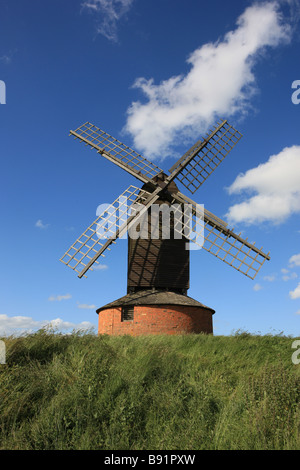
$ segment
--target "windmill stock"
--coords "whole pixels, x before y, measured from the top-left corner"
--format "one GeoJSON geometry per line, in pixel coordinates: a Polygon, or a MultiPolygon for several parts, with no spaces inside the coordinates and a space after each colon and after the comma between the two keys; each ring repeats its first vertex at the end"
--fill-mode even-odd
{"type": "Polygon", "coordinates": [[[73,137],[96,151],[101,156],[109,160],[142,182],[142,187],[130,186],[105,210],[92,223],[62,256],[61,261],[76,272],[79,278],[86,276],[87,270],[93,270],[93,266],[119,238],[128,233],[127,295],[96,310],[99,316],[98,333],[139,335],[144,334],[164,334],[213,332],[212,317],[215,311],[188,296],[190,249],[191,244],[208,252],[251,279],[255,277],[269,256],[228,227],[227,223],[206,209],[201,214],[201,224],[199,225],[199,207],[196,202],[179,191],[176,182],[181,183],[192,195],[197,191],[235,146],[243,136],[225,120],[212,127],[203,139],[202,137],[166,172],[132,149],[89,122],[70,132],[73,137]],[[168,238],[163,236],[164,226],[158,215],[158,236],[154,237],[150,226],[152,208],[157,207],[156,213],[160,214],[162,208],[166,207],[175,208],[168,238]],[[146,229],[146,237],[130,237],[131,229],[138,227],[146,229]],[[186,221],[181,210],[185,206],[189,206],[190,216],[186,221]]]}

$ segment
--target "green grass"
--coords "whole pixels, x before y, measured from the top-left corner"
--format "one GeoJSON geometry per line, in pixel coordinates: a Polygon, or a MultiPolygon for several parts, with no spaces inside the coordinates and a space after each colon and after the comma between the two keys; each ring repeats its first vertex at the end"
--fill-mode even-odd
{"type": "Polygon", "coordinates": [[[230,336],[195,335],[131,337],[113,337],[79,333],[64,335],[43,331],[28,336],[4,338],[7,352],[7,365],[0,365],[0,449],[72,449],[139,450],[256,449],[300,449],[300,412],[299,408],[300,386],[300,365],[293,364],[291,360],[293,339],[281,336],[257,336],[244,333],[230,336]]]}

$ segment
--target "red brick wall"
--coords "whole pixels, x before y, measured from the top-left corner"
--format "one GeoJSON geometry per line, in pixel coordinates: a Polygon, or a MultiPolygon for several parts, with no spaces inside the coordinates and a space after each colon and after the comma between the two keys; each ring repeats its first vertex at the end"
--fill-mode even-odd
{"type": "Polygon", "coordinates": [[[103,310],[99,312],[98,334],[106,334],[117,335],[128,334],[134,336],[148,334],[169,334],[192,333],[198,333],[202,332],[209,333],[213,333],[212,318],[212,310],[199,307],[185,306],[152,305],[150,306],[134,306],[134,319],[131,321],[121,321],[121,307],[103,310]]]}

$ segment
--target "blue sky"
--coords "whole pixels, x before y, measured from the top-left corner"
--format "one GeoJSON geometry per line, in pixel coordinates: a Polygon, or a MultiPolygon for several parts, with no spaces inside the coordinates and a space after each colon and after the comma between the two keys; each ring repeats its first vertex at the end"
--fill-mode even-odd
{"type": "Polygon", "coordinates": [[[299,1],[283,0],[279,2],[171,0],[150,1],[142,0],[0,0],[0,80],[6,84],[6,104],[0,104],[1,222],[0,244],[1,258],[0,333],[33,330],[52,320],[60,329],[96,326],[98,318],[95,309],[126,294],[127,243],[121,239],[106,256],[103,269],[89,273],[88,279],[78,279],[75,273],[59,262],[59,258],[95,218],[98,205],[114,201],[130,184],[139,185],[137,180],[69,137],[68,132],[89,120],[167,170],[220,116],[226,118],[243,134],[243,138],[194,196],[194,200],[225,220],[271,255],[254,282],[202,250],[192,252],[189,295],[216,310],[214,317],[214,334],[227,335],[239,329],[262,334],[272,333],[299,336],[300,306],[300,135],[300,39],[299,28],[300,6],[299,1]]]}

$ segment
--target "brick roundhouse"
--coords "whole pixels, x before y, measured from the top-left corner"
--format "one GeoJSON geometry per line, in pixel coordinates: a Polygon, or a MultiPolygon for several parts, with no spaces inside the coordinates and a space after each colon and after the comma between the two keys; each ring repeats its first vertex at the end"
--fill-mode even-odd
{"type": "Polygon", "coordinates": [[[204,305],[188,296],[169,291],[146,290],[127,295],[98,309],[97,312],[99,316],[98,327],[98,333],[116,335],[128,334],[132,336],[150,334],[168,334],[199,333],[201,332],[208,333],[213,333],[212,317],[214,310],[205,306],[204,305]]]}

